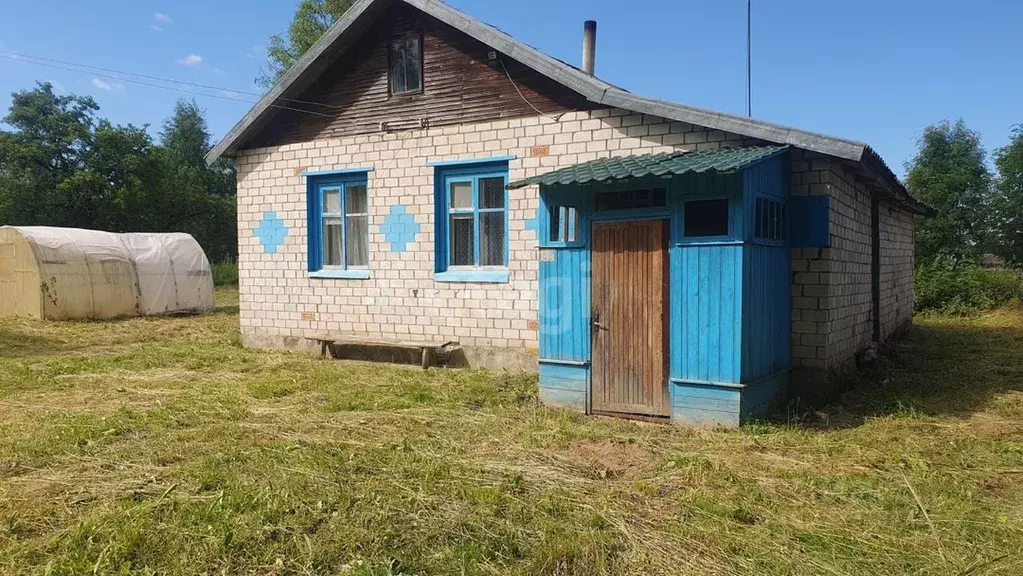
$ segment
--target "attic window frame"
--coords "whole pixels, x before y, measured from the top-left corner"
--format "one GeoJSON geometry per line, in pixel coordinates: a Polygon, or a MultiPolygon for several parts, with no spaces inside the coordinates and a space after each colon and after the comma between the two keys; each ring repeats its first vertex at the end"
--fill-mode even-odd
{"type": "Polygon", "coordinates": [[[424,93],[425,85],[424,62],[424,35],[422,31],[416,30],[415,31],[393,34],[390,39],[387,46],[388,62],[387,72],[389,97],[401,97],[419,95],[424,93]],[[394,88],[393,60],[393,46],[396,41],[409,39],[413,38],[417,40],[419,44],[419,88],[412,90],[408,90],[396,92],[394,88]]]}

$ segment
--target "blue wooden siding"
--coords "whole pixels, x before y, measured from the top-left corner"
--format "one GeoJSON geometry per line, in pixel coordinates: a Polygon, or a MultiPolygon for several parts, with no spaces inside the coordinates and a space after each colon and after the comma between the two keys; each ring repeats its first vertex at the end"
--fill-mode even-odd
{"type": "Polygon", "coordinates": [[[779,371],[744,385],[741,394],[740,418],[747,419],[751,417],[766,416],[783,404],[787,400],[788,382],[789,371],[779,371]]]}
{"type": "Polygon", "coordinates": [[[539,302],[539,319],[540,327],[539,354],[541,359],[576,361],[590,361],[590,332],[589,325],[590,309],[590,251],[588,247],[569,248],[551,249],[546,255],[553,260],[539,262],[540,285],[539,302]]]}
{"type": "Polygon", "coordinates": [[[741,348],[742,257],[743,251],[740,245],[682,245],[673,248],[670,283],[672,295],[671,302],[672,325],[671,350],[671,378],[678,380],[709,382],[740,382],[739,352],[741,348]]]}
{"type": "Polygon", "coordinates": [[[786,370],[790,367],[791,347],[791,310],[789,250],[785,247],[767,246],[752,244],[744,249],[743,267],[742,338],[742,351],[741,382],[748,382],[780,370],[786,370]]]}
{"type": "MultiPolygon", "coordinates": [[[[613,213],[592,213],[592,186],[541,189],[541,207],[538,215],[542,256],[540,260],[540,398],[546,404],[584,411],[589,407],[590,316],[591,306],[589,226],[596,220],[632,220],[657,217],[670,217],[669,274],[669,369],[673,421],[683,424],[737,426],[742,417],[759,414],[784,399],[790,358],[791,311],[788,242],[755,240],[752,209],[758,196],[787,201],[787,157],[777,157],[757,164],[736,175],[701,174],[677,177],[667,182],[669,205],[666,209],[613,213]],[[728,237],[686,238],[682,232],[686,200],[724,198],[730,201],[728,237]],[[580,226],[577,244],[556,243],[549,240],[549,204],[578,206],[580,226]]],[[[651,186],[651,182],[634,182],[636,188],[651,186]]]]}
{"type": "Polygon", "coordinates": [[[709,383],[674,382],[672,386],[672,419],[674,424],[689,426],[716,426],[735,427],[740,424],[742,387],[738,385],[732,386],[725,386],[709,383]]]}
{"type": "Polygon", "coordinates": [[[748,209],[746,213],[748,224],[743,262],[743,303],[742,382],[751,382],[774,372],[788,370],[791,356],[791,278],[789,249],[787,240],[768,240],[756,237],[754,225],[756,198],[764,198],[787,203],[789,195],[788,178],[788,157],[782,154],[749,167],[743,172],[743,193],[748,209]]]}
{"type": "Polygon", "coordinates": [[[587,412],[589,404],[589,367],[585,365],[569,365],[555,364],[541,361],[539,368],[540,385],[539,394],[540,400],[546,405],[569,409],[581,412],[587,412]]]}

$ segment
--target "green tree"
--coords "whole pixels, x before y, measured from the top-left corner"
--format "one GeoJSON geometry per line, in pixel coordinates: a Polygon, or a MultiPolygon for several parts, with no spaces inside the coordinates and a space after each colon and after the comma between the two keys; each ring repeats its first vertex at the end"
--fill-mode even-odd
{"type": "Polygon", "coordinates": [[[963,120],[954,123],[944,122],[926,127],[919,143],[920,149],[916,156],[907,166],[908,173],[907,184],[911,192],[939,212],[935,218],[918,220],[916,231],[916,247],[918,261],[925,263],[940,259],[946,260],[953,265],[976,257],[990,242],[990,231],[987,218],[991,205],[991,175],[985,163],[986,153],[981,144],[979,134],[968,129],[963,120]]]}
{"type": "Polygon", "coordinates": [[[235,220],[235,170],[227,159],[208,167],[204,161],[212,140],[200,108],[193,102],[178,101],[173,115],[163,124],[160,144],[155,143],[146,126],[117,126],[95,117],[99,107],[88,97],[55,95],[50,84],[40,84],[34,89],[15,93],[6,121],[14,130],[0,132],[0,224],[67,226],[123,232],[191,232],[214,261],[236,256],[237,236],[235,220]]]}
{"type": "Polygon", "coordinates": [[[1010,144],[995,151],[994,156],[997,173],[991,218],[995,229],[994,250],[996,254],[1017,265],[1023,265],[1023,125],[1018,125],[1013,128],[1010,144]]]}
{"type": "Polygon", "coordinates": [[[3,120],[15,130],[0,132],[0,223],[28,225],[50,223],[65,225],[77,209],[57,192],[60,183],[82,168],[84,154],[91,148],[95,116],[98,106],[91,98],[71,95],[61,96],[54,93],[51,83],[39,83],[35,89],[16,92],[8,115],[3,120]]]}
{"type": "Polygon", "coordinates": [[[164,200],[170,203],[159,226],[166,230],[188,230],[205,249],[210,260],[220,260],[235,257],[237,248],[235,193],[236,175],[232,164],[224,158],[211,166],[206,165],[205,156],[212,147],[212,138],[201,110],[194,101],[178,100],[172,116],[165,121],[161,133],[161,140],[166,154],[164,200]]]}
{"type": "Polygon", "coordinates": [[[355,2],[355,0],[301,0],[285,35],[277,34],[271,36],[268,47],[267,62],[268,68],[256,82],[268,89],[286,73],[355,2]]]}

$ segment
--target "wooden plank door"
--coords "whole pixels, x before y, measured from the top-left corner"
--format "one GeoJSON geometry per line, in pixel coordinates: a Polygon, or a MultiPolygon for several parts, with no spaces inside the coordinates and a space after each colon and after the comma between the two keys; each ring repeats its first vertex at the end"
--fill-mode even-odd
{"type": "Polygon", "coordinates": [[[592,406],[594,411],[653,416],[670,416],[670,401],[667,377],[667,317],[669,308],[667,296],[669,227],[666,220],[596,223],[592,229],[592,406]]]}

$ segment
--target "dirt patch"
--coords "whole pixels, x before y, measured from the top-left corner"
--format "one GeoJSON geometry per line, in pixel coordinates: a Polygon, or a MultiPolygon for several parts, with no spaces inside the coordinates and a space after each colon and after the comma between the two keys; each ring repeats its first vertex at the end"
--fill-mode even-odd
{"type": "Polygon", "coordinates": [[[609,479],[629,479],[639,477],[652,468],[654,463],[654,459],[651,453],[635,444],[608,440],[599,441],[585,440],[571,443],[564,452],[570,459],[590,467],[598,477],[609,479]]]}

